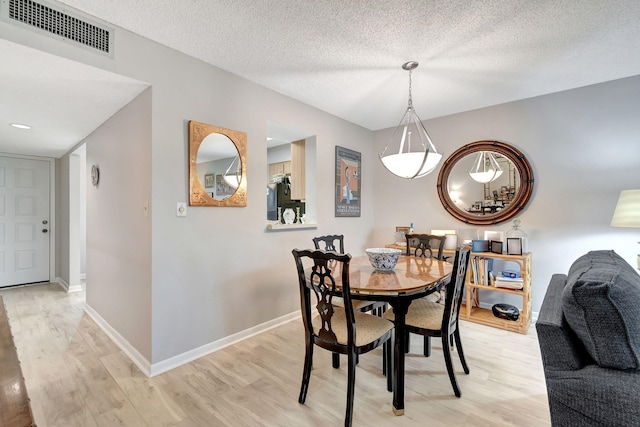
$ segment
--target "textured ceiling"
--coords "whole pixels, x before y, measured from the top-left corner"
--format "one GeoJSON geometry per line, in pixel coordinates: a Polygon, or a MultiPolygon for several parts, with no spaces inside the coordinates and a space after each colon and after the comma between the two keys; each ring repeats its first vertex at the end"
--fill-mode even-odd
{"type": "Polygon", "coordinates": [[[194,0],[177,2],[173,0],[65,0],[61,2],[102,20],[131,31],[372,130],[395,126],[400,119],[407,102],[408,75],[400,66],[410,59],[421,64],[413,74],[414,107],[422,120],[606,81],[640,74],[640,1],[636,0],[378,0],[317,0],[194,0]]]}

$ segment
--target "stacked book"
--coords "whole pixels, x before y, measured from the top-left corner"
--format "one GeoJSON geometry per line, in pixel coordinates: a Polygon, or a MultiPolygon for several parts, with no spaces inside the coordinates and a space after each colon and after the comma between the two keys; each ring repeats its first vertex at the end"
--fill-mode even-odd
{"type": "Polygon", "coordinates": [[[523,280],[519,272],[511,270],[506,270],[499,272],[491,272],[491,279],[493,286],[497,287],[510,289],[519,290],[523,288],[523,280]]]}

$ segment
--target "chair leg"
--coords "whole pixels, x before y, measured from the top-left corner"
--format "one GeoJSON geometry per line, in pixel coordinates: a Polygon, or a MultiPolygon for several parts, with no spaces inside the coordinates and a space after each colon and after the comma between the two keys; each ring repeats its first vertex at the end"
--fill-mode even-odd
{"type": "Polygon", "coordinates": [[[461,340],[458,329],[457,328],[453,335],[455,338],[456,345],[457,351],[459,355],[461,363],[463,367],[465,374],[469,374],[470,371],[468,367],[465,359],[461,342],[461,340]]]}
{"type": "Polygon", "coordinates": [[[430,336],[423,336],[424,340],[423,347],[424,345],[423,352],[423,353],[425,357],[429,357],[431,353],[431,343],[430,336]]]}
{"type": "Polygon", "coordinates": [[[352,421],[354,401],[355,384],[356,368],[356,358],[357,354],[354,352],[350,352],[348,355],[348,366],[347,399],[345,419],[345,427],[349,427],[352,425],[352,421]]]}
{"type": "Polygon", "coordinates": [[[407,331],[406,330],[405,337],[405,341],[406,345],[404,351],[406,352],[404,353],[409,353],[410,349],[410,333],[407,331]]]}
{"type": "Polygon", "coordinates": [[[387,390],[392,393],[393,389],[393,351],[394,333],[393,331],[390,339],[384,343],[383,348],[385,354],[384,359],[385,357],[385,361],[387,376],[387,390]]]}
{"type": "Polygon", "coordinates": [[[332,364],[333,368],[337,369],[341,366],[340,365],[339,353],[333,352],[332,355],[332,364]]]}
{"type": "Polygon", "coordinates": [[[304,404],[306,399],[306,396],[309,384],[312,367],[313,353],[313,348],[314,344],[311,342],[310,338],[307,338],[306,347],[305,359],[304,364],[303,375],[301,388],[299,396],[299,403],[304,404]]]}
{"type": "Polygon", "coordinates": [[[449,377],[456,397],[460,397],[461,393],[456,380],[451,358],[451,347],[447,344],[449,344],[449,339],[448,334],[442,336],[442,343],[445,362],[449,377]]]}
{"type": "Polygon", "coordinates": [[[383,370],[382,368],[383,375],[387,376],[387,352],[388,342],[384,342],[386,343],[383,343],[383,370]]]}

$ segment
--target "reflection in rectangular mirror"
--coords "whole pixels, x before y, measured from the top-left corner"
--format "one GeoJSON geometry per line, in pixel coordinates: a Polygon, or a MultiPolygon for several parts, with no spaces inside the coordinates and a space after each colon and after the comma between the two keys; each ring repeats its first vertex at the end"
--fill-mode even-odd
{"type": "Polygon", "coordinates": [[[267,222],[271,224],[316,224],[316,160],[316,140],[315,136],[295,128],[268,120],[267,125],[267,222]]]}

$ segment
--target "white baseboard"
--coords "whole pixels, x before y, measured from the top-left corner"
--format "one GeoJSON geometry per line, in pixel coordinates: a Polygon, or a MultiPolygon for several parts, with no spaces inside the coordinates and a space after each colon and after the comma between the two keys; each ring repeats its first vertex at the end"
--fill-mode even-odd
{"type": "Polygon", "coordinates": [[[59,277],[56,277],[52,282],[56,283],[62,287],[68,293],[81,291],[83,290],[82,286],[80,284],[72,286],[71,286],[63,279],[59,277]]]}
{"type": "Polygon", "coordinates": [[[94,320],[94,321],[105,333],[130,359],[147,377],[150,377],[150,362],[143,356],[123,337],[89,305],[85,303],[84,308],[85,313],[94,320]]]}
{"type": "Polygon", "coordinates": [[[299,310],[253,327],[186,352],[159,362],[152,364],[145,358],[123,337],[93,309],[89,305],[85,303],[84,310],[110,338],[131,360],[142,372],[145,376],[152,377],[176,368],[214,352],[286,323],[292,320],[301,318],[299,310]]]}
{"type": "Polygon", "coordinates": [[[253,327],[186,352],[157,363],[154,363],[151,367],[150,377],[163,373],[188,363],[192,361],[251,337],[264,332],[288,322],[300,318],[301,315],[299,310],[253,327]]]}

